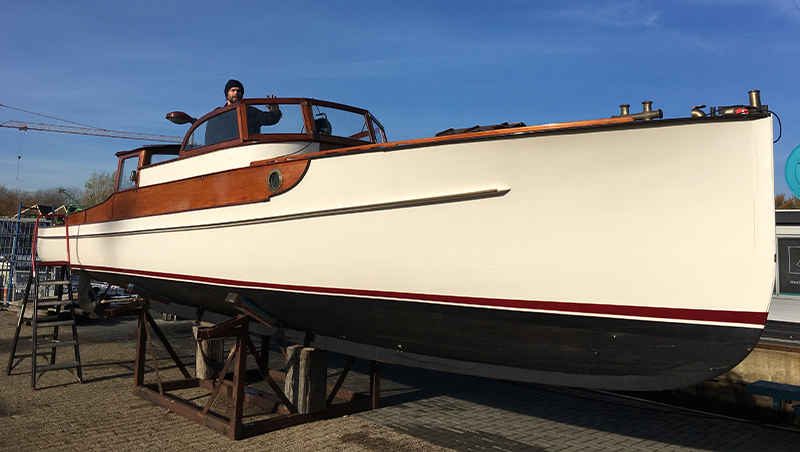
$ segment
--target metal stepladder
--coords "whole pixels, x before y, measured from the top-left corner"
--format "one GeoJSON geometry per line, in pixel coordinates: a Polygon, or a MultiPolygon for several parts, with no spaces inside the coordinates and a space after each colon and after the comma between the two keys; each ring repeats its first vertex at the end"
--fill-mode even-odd
{"type": "Polygon", "coordinates": [[[71,285],[69,233],[66,215],[39,215],[36,220],[32,248],[32,264],[30,277],[26,286],[25,295],[20,305],[18,321],[7,368],[7,374],[26,357],[31,358],[31,389],[35,391],[38,378],[47,371],[62,369],[76,369],[75,374],[79,382],[83,383],[75,311],[76,302],[71,285]],[[36,246],[39,222],[42,217],[61,218],[64,222],[66,247],[66,261],[37,262],[36,246]],[[72,347],[74,351],[74,361],[55,362],[58,349],[72,347]],[[17,354],[20,339],[31,339],[31,354],[17,354]],[[63,341],[59,336],[59,327],[68,327],[71,331],[71,337],[63,341]],[[21,330],[30,321],[31,336],[20,337],[21,330]],[[41,292],[50,287],[54,288],[55,296],[42,296],[41,292]],[[42,365],[38,363],[39,356],[49,358],[47,364],[42,365]],[[52,329],[51,334],[42,334],[40,329],[52,329]],[[50,267],[56,270],[48,272],[42,269],[50,267]],[[45,315],[39,315],[42,310],[48,311],[45,315]],[[67,297],[63,298],[65,289],[67,297]]]}

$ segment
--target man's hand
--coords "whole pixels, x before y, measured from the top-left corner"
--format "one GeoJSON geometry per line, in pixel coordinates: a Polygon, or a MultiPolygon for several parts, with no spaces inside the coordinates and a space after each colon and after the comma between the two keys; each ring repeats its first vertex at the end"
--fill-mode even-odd
{"type": "MultiPolygon", "coordinates": [[[[268,111],[271,113],[279,113],[280,111],[278,104],[267,104],[268,111]]],[[[274,95],[268,95],[267,98],[276,98],[276,96],[274,95]]]]}

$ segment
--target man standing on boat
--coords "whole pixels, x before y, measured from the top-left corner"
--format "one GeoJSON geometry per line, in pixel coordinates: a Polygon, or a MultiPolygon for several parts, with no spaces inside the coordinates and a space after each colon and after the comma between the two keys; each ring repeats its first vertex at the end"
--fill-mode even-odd
{"type": "MultiPolygon", "coordinates": [[[[205,135],[205,146],[211,145],[239,138],[239,130],[236,109],[232,109],[209,119],[205,135]]],[[[253,106],[247,105],[247,116],[248,134],[252,135],[261,133],[261,126],[277,124],[282,117],[282,113],[277,104],[267,104],[268,111],[262,111],[253,106]]],[[[225,86],[226,105],[218,108],[223,108],[238,103],[243,98],[244,88],[239,80],[230,79],[225,86]]]]}
{"type": "MultiPolygon", "coordinates": [[[[264,112],[252,106],[247,107],[248,130],[249,134],[259,134],[261,126],[273,125],[279,122],[282,116],[282,112],[277,104],[267,104],[268,111],[264,112]]],[[[244,93],[244,87],[238,80],[232,79],[227,82],[225,87],[226,105],[231,105],[242,100],[244,93]]],[[[266,96],[269,97],[276,97],[274,96],[266,96]]]]}

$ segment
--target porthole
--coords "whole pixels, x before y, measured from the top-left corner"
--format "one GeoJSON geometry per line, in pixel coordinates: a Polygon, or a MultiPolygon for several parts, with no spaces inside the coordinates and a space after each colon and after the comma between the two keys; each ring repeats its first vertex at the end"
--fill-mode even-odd
{"type": "Polygon", "coordinates": [[[281,188],[282,182],[282,172],[278,169],[272,169],[268,177],[268,186],[269,190],[273,193],[277,192],[281,188]]]}

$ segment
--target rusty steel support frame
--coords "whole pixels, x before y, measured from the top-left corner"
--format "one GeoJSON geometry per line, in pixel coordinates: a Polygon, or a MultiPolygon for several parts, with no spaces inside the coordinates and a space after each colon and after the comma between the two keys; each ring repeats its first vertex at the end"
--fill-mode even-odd
{"type": "Polygon", "coordinates": [[[333,418],[379,408],[380,370],[378,362],[370,361],[370,395],[366,396],[342,389],[342,385],[356,358],[351,356],[334,387],[328,385],[328,396],[325,409],[307,414],[300,414],[275,380],[285,380],[285,373],[274,370],[270,370],[256,349],[249,335],[250,315],[243,314],[211,327],[200,328],[197,339],[235,338],[235,343],[228,356],[220,376],[217,380],[203,380],[191,376],[149,313],[147,303],[141,300],[106,311],[105,317],[128,316],[138,316],[138,324],[133,393],[155,405],[159,405],[222,434],[236,440],[304,423],[333,418]],[[162,381],[154,351],[151,329],[159,339],[183,375],[184,380],[162,381]],[[248,351],[254,358],[261,377],[268,383],[274,394],[247,387],[245,383],[248,351]],[[211,390],[210,397],[203,408],[166,393],[172,391],[199,387],[211,390]],[[243,423],[243,403],[249,403],[279,415],[265,420],[243,423]],[[221,390],[234,401],[230,414],[227,418],[208,411],[221,390]],[[146,352],[149,347],[157,384],[144,384],[146,352]],[[233,364],[233,380],[227,380],[226,375],[233,364]],[[344,403],[332,403],[338,399],[344,403]]]}

